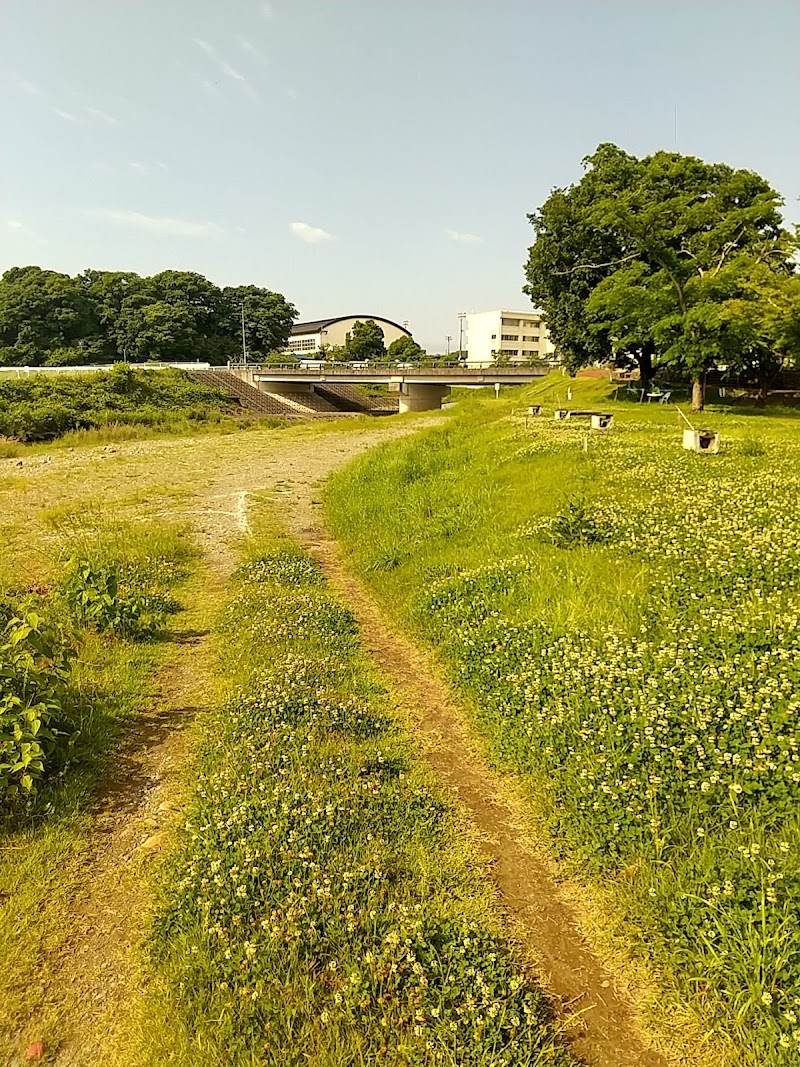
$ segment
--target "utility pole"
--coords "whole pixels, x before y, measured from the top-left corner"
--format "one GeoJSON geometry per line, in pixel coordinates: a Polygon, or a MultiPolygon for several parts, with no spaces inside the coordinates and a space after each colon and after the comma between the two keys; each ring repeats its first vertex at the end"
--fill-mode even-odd
{"type": "Polygon", "coordinates": [[[463,360],[463,336],[466,314],[465,312],[458,313],[459,327],[459,360],[463,360]]]}
{"type": "Polygon", "coordinates": [[[242,346],[243,362],[247,366],[247,351],[246,344],[245,321],[245,313],[244,302],[242,302],[241,309],[242,346]]]}
{"type": "Polygon", "coordinates": [[[450,344],[452,340],[452,335],[446,335],[446,349],[447,357],[449,360],[450,352],[450,344]]]}

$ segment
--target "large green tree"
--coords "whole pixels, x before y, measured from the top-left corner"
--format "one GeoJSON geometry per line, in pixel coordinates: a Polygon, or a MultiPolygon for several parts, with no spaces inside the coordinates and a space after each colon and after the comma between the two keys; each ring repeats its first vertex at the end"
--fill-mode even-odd
{"type": "Polygon", "coordinates": [[[390,343],[386,353],[388,361],[407,364],[421,364],[427,362],[428,356],[424,349],[411,336],[403,335],[390,343]]]}
{"type": "Polygon", "coordinates": [[[75,347],[98,336],[99,326],[92,305],[76,281],[65,274],[44,270],[36,265],[8,269],[0,280],[0,362],[35,366],[44,364],[50,351],[75,347]]]}
{"type": "Polygon", "coordinates": [[[644,379],[649,377],[654,359],[690,379],[694,409],[702,408],[705,373],[717,364],[741,371],[775,362],[763,329],[760,342],[744,320],[752,319],[759,286],[771,277],[779,288],[792,276],[793,238],[781,226],[780,198],[764,179],[755,173],[674,153],[660,152],[640,160],[613,145],[603,145],[584,161],[588,171],[576,186],[554,192],[539,212],[529,217],[538,236],[528,255],[526,292],[545,310],[551,334],[572,368],[597,360],[638,361],[644,379]]]}
{"type": "Polygon", "coordinates": [[[369,320],[356,322],[347,337],[345,346],[348,360],[354,362],[380,362],[385,358],[386,352],[383,332],[379,325],[373,320],[369,320]]]}
{"type": "Polygon", "coordinates": [[[279,293],[252,285],[228,287],[222,290],[221,321],[224,325],[225,336],[234,338],[235,359],[241,355],[242,312],[244,313],[245,339],[249,356],[256,360],[265,358],[271,353],[285,348],[298,313],[295,307],[279,293]]]}
{"type": "Polygon", "coordinates": [[[197,337],[193,325],[191,313],[183,306],[156,300],[139,308],[131,307],[124,309],[120,317],[119,336],[126,351],[138,361],[155,360],[169,362],[194,359],[197,337]]]}
{"type": "MultiPolygon", "coordinates": [[[[112,359],[127,359],[126,344],[122,334],[124,314],[155,301],[156,291],[149,278],[144,278],[133,272],[119,271],[103,271],[87,269],[76,279],[92,305],[100,327],[101,344],[103,349],[102,356],[112,359]]],[[[125,337],[131,339],[126,330],[125,337]]]]}

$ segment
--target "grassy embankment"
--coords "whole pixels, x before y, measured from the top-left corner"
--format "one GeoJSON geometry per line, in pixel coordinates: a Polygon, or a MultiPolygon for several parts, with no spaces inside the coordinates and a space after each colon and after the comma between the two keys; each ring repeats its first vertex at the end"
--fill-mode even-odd
{"type": "Polygon", "coordinates": [[[70,904],[94,845],[92,816],[98,792],[126,723],[142,708],[154,671],[168,646],[159,641],[168,615],[178,607],[171,594],[189,575],[193,550],[182,527],[161,523],[122,524],[106,520],[97,526],[97,513],[86,511],[45,530],[39,546],[39,571],[33,583],[15,574],[8,558],[0,588],[1,622],[13,628],[0,638],[0,672],[4,700],[0,717],[0,765],[5,764],[5,786],[0,791],[0,926],[0,1053],[12,1057],[28,1040],[41,1039],[57,1045],[63,996],[53,997],[48,973],[70,934],[70,904]],[[13,694],[31,702],[40,699],[50,704],[37,736],[14,738],[17,727],[29,731],[23,713],[14,705],[13,694]],[[42,742],[41,775],[33,763],[31,789],[12,768],[23,747],[35,740],[42,742]],[[34,612],[43,636],[32,634],[29,660],[15,618],[31,621],[34,612]],[[52,668],[61,661],[66,676],[53,682],[52,668]],[[49,716],[54,738],[47,742],[44,733],[49,716]]]}
{"type": "Polygon", "coordinates": [[[228,699],[204,722],[185,832],[164,874],[164,887],[151,941],[150,990],[140,1014],[137,1054],[124,1044],[118,1062],[157,1065],[166,1061],[205,1067],[266,1064],[342,1067],[349,1064],[558,1065],[572,1062],[554,1038],[543,997],[527,979],[502,933],[496,903],[467,834],[413,756],[400,719],[361,651],[353,617],[326,589],[319,567],[288,540],[266,534],[257,538],[232,581],[230,596],[219,626],[219,669],[228,699]]]}
{"type": "Polygon", "coordinates": [[[0,458],[24,454],[23,444],[59,440],[71,445],[130,439],[157,433],[182,434],[202,432],[207,429],[236,428],[274,420],[245,420],[235,418],[236,410],[224,392],[192,381],[185,372],[175,369],[152,371],[136,370],[119,363],[111,371],[58,377],[42,375],[24,379],[0,381],[0,458]]]}
{"type": "MultiPolygon", "coordinates": [[[[356,567],[399,620],[433,646],[500,763],[518,774],[559,855],[599,889],[633,950],[655,962],[673,996],[693,1004],[709,1029],[737,1046],[728,1061],[738,1067],[790,1065],[800,1056],[800,932],[796,920],[800,886],[798,674],[800,647],[800,461],[796,416],[749,416],[719,409],[707,411],[701,420],[724,431],[720,456],[699,456],[682,450],[675,409],[615,404],[616,426],[606,435],[549,416],[566,401],[567,380],[554,376],[504,401],[466,399],[447,427],[372,451],[332,479],[326,496],[330,522],[356,567]],[[530,402],[544,402],[546,414],[525,426],[521,414],[530,402]]],[[[606,382],[574,381],[572,405],[609,407],[606,382]]]]}

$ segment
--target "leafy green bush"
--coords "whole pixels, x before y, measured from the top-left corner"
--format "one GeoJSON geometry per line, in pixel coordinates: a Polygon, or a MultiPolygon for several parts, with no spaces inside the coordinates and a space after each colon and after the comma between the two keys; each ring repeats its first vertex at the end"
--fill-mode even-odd
{"type": "Polygon", "coordinates": [[[19,617],[14,615],[6,624],[0,638],[0,800],[17,795],[33,793],[58,745],[67,735],[58,727],[68,704],[68,680],[74,651],[62,643],[54,630],[38,615],[32,612],[19,617]]]}
{"type": "Polygon", "coordinates": [[[174,602],[162,596],[150,594],[132,584],[126,584],[121,578],[119,566],[115,562],[95,561],[83,558],[69,560],[64,587],[65,599],[71,614],[79,624],[103,632],[109,631],[119,636],[142,639],[154,636],[163,626],[166,613],[174,608],[174,602]]]}
{"type": "Polygon", "coordinates": [[[607,539],[587,500],[580,497],[567,502],[549,522],[549,538],[556,547],[568,548],[599,543],[607,539]]]}

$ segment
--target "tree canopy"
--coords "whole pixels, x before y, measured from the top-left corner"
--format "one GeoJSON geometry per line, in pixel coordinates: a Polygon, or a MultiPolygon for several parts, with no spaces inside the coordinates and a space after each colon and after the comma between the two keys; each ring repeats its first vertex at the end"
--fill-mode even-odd
{"type": "Polygon", "coordinates": [[[347,337],[345,346],[347,350],[349,360],[354,362],[365,361],[373,362],[382,360],[386,353],[383,330],[373,319],[356,322],[347,337]]]}
{"type": "Polygon", "coordinates": [[[384,361],[386,357],[386,351],[383,330],[373,319],[355,322],[351,331],[346,335],[345,344],[328,347],[324,353],[324,357],[330,361],[337,362],[364,362],[379,363],[384,361]]]}
{"type": "Polygon", "coordinates": [[[356,321],[352,330],[346,335],[345,345],[333,346],[326,349],[324,355],[327,360],[334,362],[368,362],[374,364],[383,364],[406,363],[421,364],[429,362],[431,358],[425,351],[411,336],[403,335],[397,338],[386,348],[382,329],[374,320],[356,321]]]}
{"type": "Polygon", "coordinates": [[[703,378],[708,369],[721,364],[734,371],[757,376],[772,373],[777,365],[793,364],[798,355],[798,282],[793,259],[797,241],[782,226],[780,197],[759,174],[666,151],[640,159],[606,143],[584,161],[586,172],[580,182],[566,189],[556,189],[538,211],[529,217],[537,236],[526,265],[526,292],[546,313],[550,334],[571,370],[594,361],[637,362],[644,378],[649,378],[654,364],[668,367],[693,381],[693,405],[702,406],[703,378]]]}
{"type": "Polygon", "coordinates": [[[390,343],[387,350],[387,361],[407,364],[422,364],[428,361],[427,353],[411,336],[403,335],[390,343]]]}
{"type": "Polygon", "coordinates": [[[30,266],[7,270],[0,279],[0,365],[55,365],[113,361],[119,359],[172,361],[201,360],[220,365],[241,355],[243,310],[248,353],[257,360],[286,345],[297,311],[281,294],[252,285],[220,288],[197,272],[167,270],[146,278],[132,272],[87,270],[75,277],[30,266]]]}

